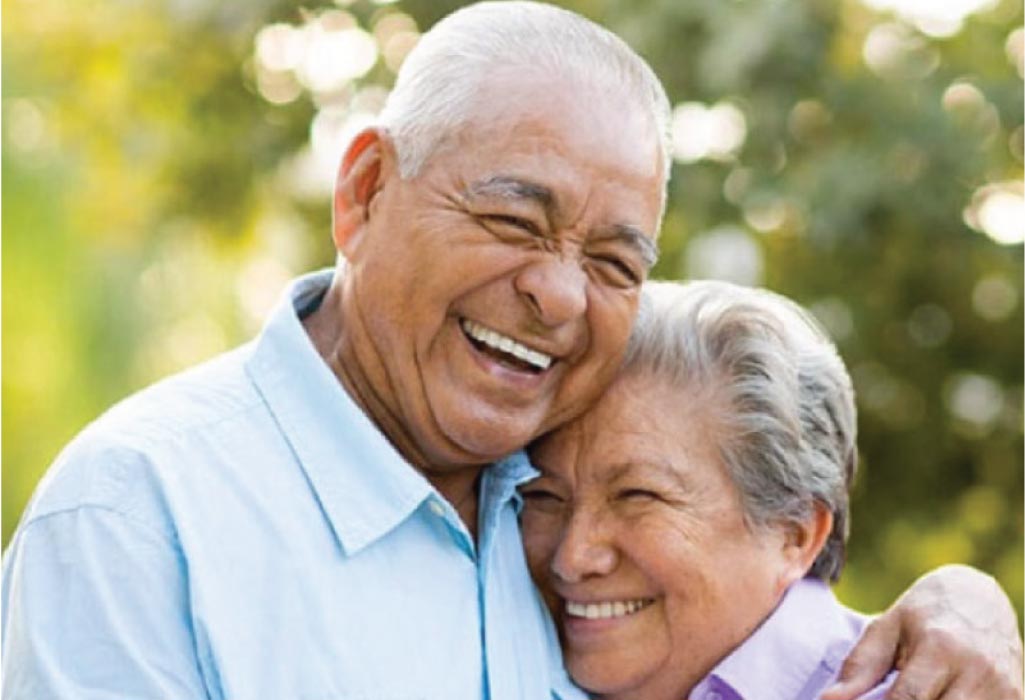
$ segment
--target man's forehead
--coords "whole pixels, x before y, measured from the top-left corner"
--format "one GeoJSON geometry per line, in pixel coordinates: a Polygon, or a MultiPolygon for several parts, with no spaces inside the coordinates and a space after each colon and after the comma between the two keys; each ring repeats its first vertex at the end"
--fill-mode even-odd
{"type": "Polygon", "coordinates": [[[569,69],[562,72],[545,72],[535,67],[510,66],[489,73],[487,81],[479,85],[466,110],[466,124],[491,125],[502,122],[530,127],[539,125],[572,124],[572,134],[587,133],[597,125],[605,124],[620,140],[638,142],[652,137],[658,146],[658,120],[654,111],[635,99],[621,84],[607,76],[582,75],[569,69]]]}

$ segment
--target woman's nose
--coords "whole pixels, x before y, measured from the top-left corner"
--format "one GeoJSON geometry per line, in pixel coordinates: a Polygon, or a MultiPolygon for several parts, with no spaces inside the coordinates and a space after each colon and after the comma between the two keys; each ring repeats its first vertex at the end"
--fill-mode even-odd
{"type": "Polygon", "coordinates": [[[613,572],[618,560],[616,548],[606,529],[598,518],[576,514],[569,521],[554,554],[551,564],[551,572],[564,583],[578,583],[589,578],[607,575],[613,572]]]}

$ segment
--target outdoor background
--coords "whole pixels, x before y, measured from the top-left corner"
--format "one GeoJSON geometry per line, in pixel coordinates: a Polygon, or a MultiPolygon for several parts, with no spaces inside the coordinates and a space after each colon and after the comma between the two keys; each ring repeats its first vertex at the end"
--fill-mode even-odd
{"type": "MultiPolygon", "coordinates": [[[[944,562],[968,562],[995,575],[1022,610],[1023,572],[1023,112],[1025,41],[1019,0],[584,0],[561,3],[612,28],[652,63],[673,101],[674,164],[658,278],[718,277],[771,287],[808,305],[833,333],[855,379],[860,409],[862,470],[856,487],[850,564],[839,589],[846,602],[868,611],[884,607],[919,574],[944,562]]],[[[462,3],[433,0],[309,2],[186,0],[4,0],[2,14],[2,285],[2,527],[5,546],[36,483],[63,444],[109,405],[148,383],[249,339],[290,276],[334,262],[329,235],[329,196],[334,168],[350,134],[373,119],[405,54],[433,21],[462,3]]]]}

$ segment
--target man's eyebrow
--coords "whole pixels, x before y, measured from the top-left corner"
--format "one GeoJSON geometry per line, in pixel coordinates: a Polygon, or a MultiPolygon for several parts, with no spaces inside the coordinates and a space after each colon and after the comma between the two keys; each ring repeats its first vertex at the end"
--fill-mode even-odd
{"type": "Polygon", "coordinates": [[[510,199],[525,199],[534,201],[546,210],[552,207],[555,202],[554,194],[549,188],[542,185],[515,177],[499,175],[473,183],[465,191],[470,196],[489,196],[510,199]]]}
{"type": "MultiPolygon", "coordinates": [[[[489,196],[510,199],[524,199],[534,201],[549,213],[557,207],[556,197],[551,189],[543,185],[516,177],[503,175],[499,175],[473,183],[465,191],[470,197],[479,196],[489,196]]],[[[611,226],[602,234],[602,238],[623,240],[637,251],[647,269],[653,267],[658,257],[658,248],[654,241],[638,227],[628,224],[616,224],[611,226]]]]}
{"type": "Polygon", "coordinates": [[[603,239],[618,239],[622,240],[637,251],[646,267],[649,271],[657,260],[659,252],[657,245],[650,236],[646,234],[638,227],[627,224],[616,224],[607,228],[599,237],[603,239]]]}

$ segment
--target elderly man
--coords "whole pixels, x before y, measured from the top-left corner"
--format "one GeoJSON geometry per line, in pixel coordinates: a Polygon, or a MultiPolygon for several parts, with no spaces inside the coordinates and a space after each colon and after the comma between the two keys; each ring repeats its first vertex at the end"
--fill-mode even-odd
{"type": "MultiPolygon", "coordinates": [[[[664,196],[667,98],[649,68],[615,36],[570,13],[530,2],[471,6],[439,23],[408,57],[378,127],[358,134],[344,156],[335,190],[333,235],[340,267],[295,281],[254,342],[131,397],[84,431],[59,457],[23,518],[3,565],[4,698],[506,698],[579,697],[563,671],[554,631],[528,576],[519,539],[514,488],[535,473],[520,461],[483,467],[582,412],[611,380],[623,352],[654,247],[664,196]]],[[[968,635],[928,583],[887,618],[890,624],[946,613],[949,634],[968,635]]],[[[1007,605],[980,575],[963,593],[1007,605]]],[[[893,645],[868,647],[889,666],[893,645]]],[[[1009,624],[1002,607],[993,624],[1009,624]]],[[[953,654],[982,641],[977,635],[953,654]]]]}

